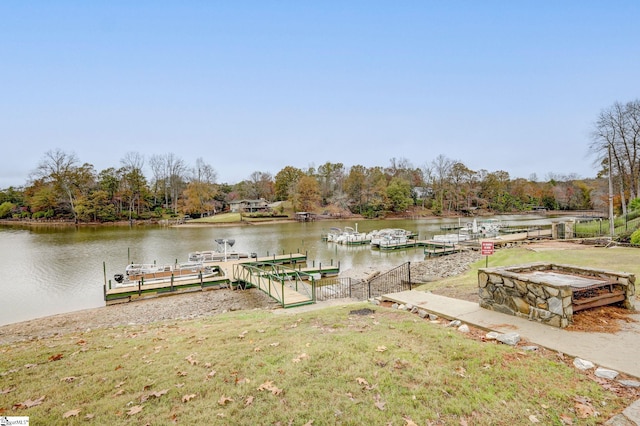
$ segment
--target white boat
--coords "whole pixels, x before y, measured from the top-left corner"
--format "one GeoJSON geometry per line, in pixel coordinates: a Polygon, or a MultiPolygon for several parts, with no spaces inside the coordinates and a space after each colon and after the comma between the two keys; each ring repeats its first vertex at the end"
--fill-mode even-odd
{"type": "Polygon", "coordinates": [[[219,262],[229,260],[235,260],[240,259],[247,258],[251,257],[250,253],[244,252],[230,251],[226,253],[215,250],[211,250],[209,251],[198,251],[189,253],[188,256],[189,261],[202,262],[219,262]]]}
{"type": "Polygon", "coordinates": [[[390,228],[386,228],[379,230],[373,231],[368,235],[371,241],[370,243],[372,247],[388,246],[395,244],[406,244],[409,239],[414,238],[415,234],[413,232],[402,229],[390,228]]]}
{"type": "Polygon", "coordinates": [[[449,234],[433,235],[432,241],[443,243],[456,244],[471,239],[472,235],[462,232],[454,234],[449,234]]]}
{"type": "Polygon", "coordinates": [[[254,258],[258,256],[254,253],[240,252],[229,249],[235,244],[235,240],[231,239],[215,239],[218,246],[217,250],[198,251],[189,253],[188,256],[189,261],[194,262],[218,262],[248,258],[254,258]]]}
{"type": "Polygon", "coordinates": [[[499,234],[502,227],[502,223],[497,219],[488,219],[479,221],[474,218],[473,222],[467,223],[467,227],[460,230],[470,234],[471,234],[477,238],[495,237],[499,234]]]}
{"type": "Polygon", "coordinates": [[[338,237],[342,234],[342,230],[341,229],[336,227],[332,227],[327,234],[326,237],[327,242],[335,242],[338,237]]]}
{"type": "Polygon", "coordinates": [[[155,284],[167,281],[176,280],[194,279],[199,277],[206,278],[217,275],[219,271],[204,265],[200,262],[187,262],[183,263],[161,265],[146,263],[134,263],[127,265],[123,274],[115,274],[114,279],[116,283],[116,288],[136,285],[140,282],[147,284],[155,284]]]}
{"type": "Polygon", "coordinates": [[[358,232],[357,230],[351,227],[345,227],[341,234],[336,237],[334,241],[339,244],[349,245],[353,245],[368,244],[370,241],[367,234],[358,232]]]}

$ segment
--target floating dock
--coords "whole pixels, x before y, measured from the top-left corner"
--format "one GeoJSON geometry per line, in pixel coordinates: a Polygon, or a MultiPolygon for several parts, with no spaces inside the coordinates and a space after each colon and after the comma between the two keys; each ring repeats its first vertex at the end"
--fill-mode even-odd
{"type": "Polygon", "coordinates": [[[183,279],[177,279],[171,278],[167,280],[154,281],[146,285],[143,280],[128,285],[112,288],[104,287],[104,297],[107,305],[130,302],[138,299],[162,296],[166,295],[197,291],[202,291],[212,289],[225,288],[231,285],[229,277],[223,274],[219,268],[219,275],[204,277],[201,275],[195,277],[183,279]]]}
{"type": "Polygon", "coordinates": [[[204,262],[205,266],[211,267],[218,273],[213,276],[195,276],[191,278],[170,278],[160,281],[155,280],[151,283],[146,283],[142,280],[125,286],[111,287],[111,280],[103,286],[104,298],[107,305],[129,302],[142,299],[196,291],[203,291],[230,287],[237,284],[237,277],[233,275],[234,265],[239,264],[247,264],[258,268],[262,265],[289,265],[293,270],[309,274],[318,274],[323,277],[339,275],[340,265],[331,263],[327,265],[313,263],[311,266],[303,266],[307,261],[307,255],[303,253],[292,253],[254,258],[231,259],[226,261],[204,262]]]}
{"type": "Polygon", "coordinates": [[[430,257],[434,257],[452,254],[462,251],[462,248],[456,244],[452,243],[443,242],[435,241],[430,241],[424,247],[424,252],[425,256],[430,257]]]}

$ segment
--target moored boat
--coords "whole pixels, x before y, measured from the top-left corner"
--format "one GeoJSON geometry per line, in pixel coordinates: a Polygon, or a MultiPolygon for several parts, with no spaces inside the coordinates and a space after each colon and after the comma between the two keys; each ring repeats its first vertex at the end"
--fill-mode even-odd
{"type": "Polygon", "coordinates": [[[196,262],[219,262],[249,258],[254,258],[258,256],[254,253],[240,252],[229,249],[235,244],[235,239],[215,239],[218,246],[216,250],[197,251],[189,253],[188,256],[189,261],[196,262]]]}
{"type": "Polygon", "coordinates": [[[127,265],[123,274],[115,274],[114,279],[116,283],[116,287],[122,287],[136,285],[140,282],[147,284],[156,284],[165,281],[199,278],[201,277],[206,278],[219,274],[219,270],[204,265],[200,262],[187,262],[181,263],[162,265],[138,263],[134,263],[127,265]]]}
{"type": "Polygon", "coordinates": [[[401,244],[406,244],[408,240],[416,238],[414,232],[402,229],[390,228],[387,228],[375,231],[372,231],[369,235],[371,247],[376,247],[401,244]]]}

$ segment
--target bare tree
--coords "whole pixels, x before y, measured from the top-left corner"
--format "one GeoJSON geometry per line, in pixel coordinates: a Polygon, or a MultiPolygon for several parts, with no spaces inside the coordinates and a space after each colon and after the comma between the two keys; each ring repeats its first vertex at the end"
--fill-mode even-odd
{"type": "Polygon", "coordinates": [[[445,208],[445,196],[448,190],[449,179],[452,167],[455,162],[441,154],[432,161],[428,171],[431,173],[425,174],[431,177],[432,181],[431,183],[437,204],[435,210],[442,212],[445,208]]]}
{"type": "Polygon", "coordinates": [[[197,158],[195,167],[191,171],[191,179],[183,193],[184,199],[185,212],[190,213],[209,214],[215,211],[215,197],[217,193],[215,182],[217,174],[211,165],[205,163],[202,158],[197,158]]]}
{"type": "Polygon", "coordinates": [[[626,208],[630,200],[636,198],[640,195],[640,99],[624,104],[617,102],[607,109],[601,111],[595,124],[590,147],[590,152],[596,156],[596,163],[606,164],[611,177],[617,182],[622,201],[623,213],[626,213],[626,208]]]}
{"type": "Polygon", "coordinates": [[[141,209],[142,193],[146,191],[146,187],[147,183],[143,173],[144,162],[144,158],[140,153],[134,152],[129,152],[120,160],[122,167],[122,172],[124,192],[127,196],[129,205],[129,220],[132,220],[132,217],[134,209],[140,215],[141,209]]]}
{"type": "Polygon", "coordinates": [[[69,203],[70,210],[76,223],[78,219],[75,207],[77,183],[78,183],[78,160],[75,153],[67,153],[59,149],[46,151],[44,158],[33,173],[34,177],[50,182],[59,193],[61,197],[69,203]]]}
{"type": "Polygon", "coordinates": [[[164,156],[160,155],[153,155],[150,159],[150,165],[153,176],[154,194],[154,200],[157,204],[157,195],[159,191],[162,191],[163,197],[164,195],[165,205],[168,205],[168,186],[167,179],[164,156]]]}
{"type": "Polygon", "coordinates": [[[164,155],[154,155],[151,159],[151,167],[154,177],[156,187],[162,191],[164,196],[164,204],[165,208],[171,207],[175,214],[177,212],[178,200],[179,196],[184,188],[185,184],[187,168],[183,160],[179,158],[173,153],[169,153],[164,155]]]}

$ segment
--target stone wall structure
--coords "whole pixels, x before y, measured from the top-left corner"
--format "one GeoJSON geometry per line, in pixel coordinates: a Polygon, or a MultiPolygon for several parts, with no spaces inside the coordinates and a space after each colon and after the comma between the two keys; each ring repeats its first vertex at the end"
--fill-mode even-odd
{"type": "MultiPolygon", "coordinates": [[[[574,298],[577,306],[580,302],[577,295],[597,289],[606,288],[614,290],[620,299],[616,304],[628,309],[634,309],[633,300],[635,293],[635,275],[624,272],[619,272],[548,263],[534,263],[507,267],[483,268],[478,270],[478,282],[481,307],[492,310],[541,322],[550,325],[564,328],[573,322],[574,298]]],[[[604,301],[608,295],[599,296],[604,301]]]]}

